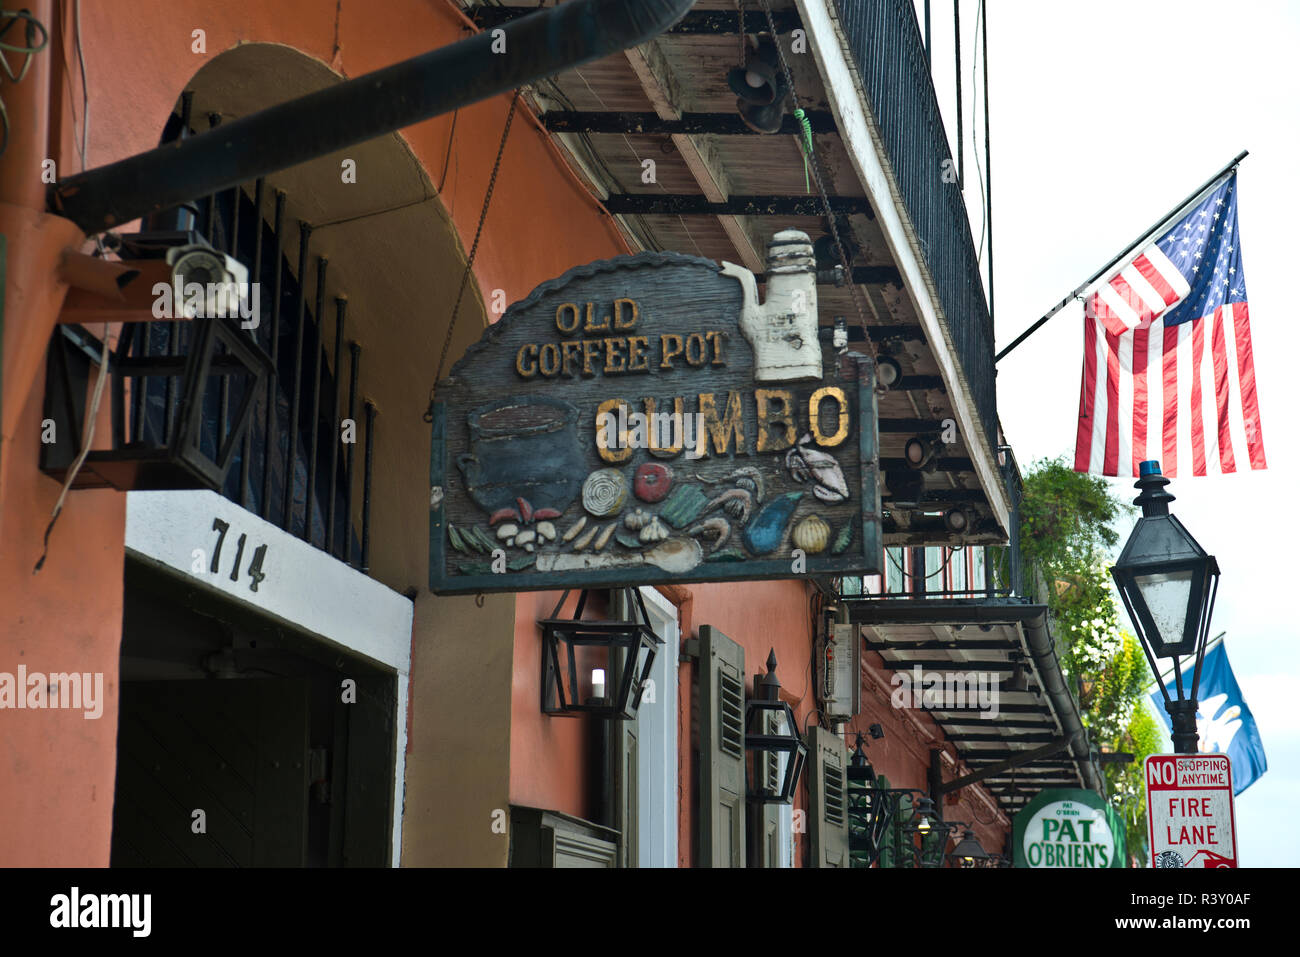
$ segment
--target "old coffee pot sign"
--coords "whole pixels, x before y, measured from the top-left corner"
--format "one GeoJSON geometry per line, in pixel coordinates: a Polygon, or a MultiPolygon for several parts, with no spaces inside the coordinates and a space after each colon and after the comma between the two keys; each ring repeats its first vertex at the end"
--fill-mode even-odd
{"type": "Polygon", "coordinates": [[[754,276],[740,267],[676,253],[646,253],[590,263],[542,284],[490,327],[436,388],[431,469],[431,590],[446,593],[878,573],[881,553],[876,412],[872,361],[819,342],[813,253],[806,234],[791,229],[777,234],[769,247],[767,298],[760,303],[754,276]]]}

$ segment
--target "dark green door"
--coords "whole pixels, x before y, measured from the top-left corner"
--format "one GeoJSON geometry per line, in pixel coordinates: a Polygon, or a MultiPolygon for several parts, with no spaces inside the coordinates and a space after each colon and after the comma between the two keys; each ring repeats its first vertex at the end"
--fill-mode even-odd
{"type": "Polygon", "coordinates": [[[118,769],[111,854],[111,866],[301,866],[306,863],[309,774],[309,681],[304,679],[244,678],[122,683],[118,743],[118,769]]]}

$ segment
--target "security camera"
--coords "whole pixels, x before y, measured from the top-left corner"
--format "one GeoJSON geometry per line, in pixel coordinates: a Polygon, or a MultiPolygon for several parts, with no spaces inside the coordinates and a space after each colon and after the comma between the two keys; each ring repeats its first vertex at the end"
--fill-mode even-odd
{"type": "Polygon", "coordinates": [[[235,259],[201,242],[168,248],[165,259],[171,270],[172,285],[179,291],[178,306],[186,318],[247,317],[249,297],[248,268],[235,259]]]}

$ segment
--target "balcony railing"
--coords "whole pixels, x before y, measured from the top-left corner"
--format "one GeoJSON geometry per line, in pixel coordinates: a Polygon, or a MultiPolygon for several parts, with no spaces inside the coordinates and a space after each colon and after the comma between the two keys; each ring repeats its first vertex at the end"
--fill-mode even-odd
{"type": "Polygon", "coordinates": [[[834,0],[852,51],[907,214],[920,242],[923,257],[935,285],[945,321],[991,448],[996,449],[997,417],[994,372],[993,329],[963,195],[957,182],[944,182],[944,171],[954,169],[948,140],[929,71],[923,41],[911,0],[834,0]]]}

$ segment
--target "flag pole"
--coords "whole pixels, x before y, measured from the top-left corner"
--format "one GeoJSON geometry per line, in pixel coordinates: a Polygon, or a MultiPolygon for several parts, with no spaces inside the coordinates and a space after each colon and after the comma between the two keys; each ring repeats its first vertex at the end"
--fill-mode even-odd
{"type": "Polygon", "coordinates": [[[1179,212],[1212,187],[1237,166],[1250,152],[1244,149],[1235,158],[1189,195],[1088,279],[1076,288],[996,355],[995,362],[999,361],[1061,310],[1164,225],[1179,212]]]}

